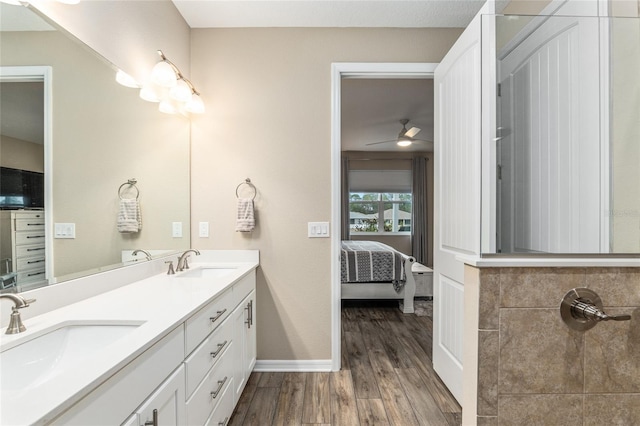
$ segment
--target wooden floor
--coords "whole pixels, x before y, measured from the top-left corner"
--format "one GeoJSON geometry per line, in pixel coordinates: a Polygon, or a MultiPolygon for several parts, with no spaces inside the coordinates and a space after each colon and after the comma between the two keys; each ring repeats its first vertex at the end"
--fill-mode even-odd
{"type": "Polygon", "coordinates": [[[253,373],[250,378],[230,421],[229,425],[396,425],[400,426],[421,425],[459,426],[461,422],[461,408],[431,368],[432,318],[400,313],[397,302],[373,302],[345,301],[342,310],[342,370],[338,372],[320,373],[253,373]]]}

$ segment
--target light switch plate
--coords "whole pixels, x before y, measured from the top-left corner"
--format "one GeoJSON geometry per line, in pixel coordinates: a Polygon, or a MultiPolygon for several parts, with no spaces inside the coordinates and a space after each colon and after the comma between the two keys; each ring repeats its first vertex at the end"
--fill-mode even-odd
{"type": "Polygon", "coordinates": [[[206,238],[210,237],[209,236],[209,222],[199,222],[199,237],[206,238]]]}
{"type": "Polygon", "coordinates": [[[329,222],[308,222],[308,238],[330,238],[330,233],[329,222]]]}
{"type": "Polygon", "coordinates": [[[177,238],[181,238],[182,236],[182,222],[173,222],[172,225],[172,237],[177,238]]]}
{"type": "Polygon", "coordinates": [[[75,223],[54,223],[54,238],[59,239],[75,239],[75,223]]]}

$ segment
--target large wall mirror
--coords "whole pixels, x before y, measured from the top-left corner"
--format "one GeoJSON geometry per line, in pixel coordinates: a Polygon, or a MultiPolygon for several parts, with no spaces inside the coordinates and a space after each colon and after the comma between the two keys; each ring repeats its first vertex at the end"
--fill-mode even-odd
{"type": "Polygon", "coordinates": [[[159,113],[156,105],[141,101],[137,91],[115,83],[115,67],[81,42],[27,8],[0,3],[0,66],[3,70],[0,85],[0,106],[2,114],[0,164],[2,171],[0,202],[2,217],[0,274],[6,278],[17,272],[17,287],[12,287],[10,279],[3,283],[4,291],[22,291],[126,265],[128,261],[145,260],[147,256],[130,257],[131,250],[142,249],[153,255],[189,248],[190,178],[189,121],[187,117],[159,113]],[[118,215],[122,199],[135,197],[139,199],[141,227],[138,232],[122,232],[118,228],[118,215]],[[172,231],[176,222],[182,224],[183,236],[174,236],[172,231]],[[136,178],[135,188],[128,180],[136,178]]]}
{"type": "Polygon", "coordinates": [[[496,185],[496,231],[495,252],[503,254],[640,254],[640,90],[640,19],[563,16],[529,17],[525,16],[494,16],[497,36],[497,139],[495,143],[496,185]]]}

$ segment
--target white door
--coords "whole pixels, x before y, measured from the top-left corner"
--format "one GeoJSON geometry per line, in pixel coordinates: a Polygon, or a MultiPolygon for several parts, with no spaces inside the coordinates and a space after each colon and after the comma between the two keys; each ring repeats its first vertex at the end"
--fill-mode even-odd
{"type": "Polygon", "coordinates": [[[500,56],[497,69],[500,86],[498,124],[502,129],[502,138],[498,144],[498,160],[502,168],[498,184],[500,196],[499,211],[500,228],[499,247],[502,252],[596,253],[600,251],[601,196],[599,46],[598,19],[591,17],[574,17],[554,16],[545,20],[528,36],[512,46],[500,56]]]}
{"type": "Polygon", "coordinates": [[[464,264],[455,256],[464,255],[480,255],[480,204],[481,184],[480,180],[481,148],[481,16],[477,15],[435,70],[435,107],[434,180],[434,305],[433,338],[433,367],[458,401],[462,403],[462,371],[464,303],[464,264]]]}

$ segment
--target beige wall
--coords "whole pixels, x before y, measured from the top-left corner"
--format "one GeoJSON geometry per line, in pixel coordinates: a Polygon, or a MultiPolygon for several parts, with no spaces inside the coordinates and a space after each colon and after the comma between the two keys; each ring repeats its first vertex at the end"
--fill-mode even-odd
{"type": "Polygon", "coordinates": [[[307,221],[329,221],[331,216],[330,138],[331,134],[331,62],[439,62],[461,32],[455,29],[193,29],[192,34],[192,71],[207,104],[207,114],[192,120],[192,239],[194,247],[214,249],[260,249],[261,267],[258,276],[258,358],[263,360],[330,359],[331,264],[329,239],[307,239],[307,221]],[[234,233],[236,186],[248,176],[256,186],[257,229],[251,234],[234,233]],[[196,231],[199,220],[211,222],[211,238],[199,238],[196,231]]]}
{"type": "Polygon", "coordinates": [[[587,426],[640,424],[640,364],[640,336],[638,325],[640,321],[640,270],[636,268],[489,268],[479,269],[466,266],[465,287],[479,283],[478,298],[475,302],[480,309],[476,325],[478,370],[472,379],[477,378],[477,420],[479,425],[509,425],[554,424],[587,426]],[[602,299],[607,314],[631,314],[631,320],[602,322],[590,330],[582,332],[569,329],[560,318],[560,302],[567,292],[577,287],[586,287],[596,292],[602,299]]]}
{"type": "MultiPolygon", "coordinates": [[[[640,109],[640,80],[638,72],[640,65],[640,19],[619,18],[612,20],[611,29],[612,64],[611,69],[612,90],[611,95],[611,144],[612,186],[610,217],[612,224],[611,247],[613,252],[622,253],[640,253],[640,109]]],[[[639,9],[635,9],[636,16],[639,9]]]]}
{"type": "Polygon", "coordinates": [[[4,167],[44,173],[44,150],[43,145],[30,142],[3,135],[0,135],[0,165],[4,167]]]}
{"type": "Polygon", "coordinates": [[[121,262],[121,250],[140,248],[150,249],[185,248],[189,246],[188,230],[189,216],[189,132],[189,120],[181,116],[171,116],[157,112],[157,105],[142,101],[135,90],[118,85],[115,81],[113,70],[84,47],[59,32],[3,32],[0,41],[0,64],[5,65],[52,65],[53,133],[53,221],[76,223],[76,239],[54,239],[54,274],[58,277],[121,262]],[[118,202],[118,187],[132,177],[138,178],[144,227],[139,234],[119,234],[116,229],[118,202]],[[171,237],[171,221],[185,222],[185,237],[177,240],[171,237]]]}

